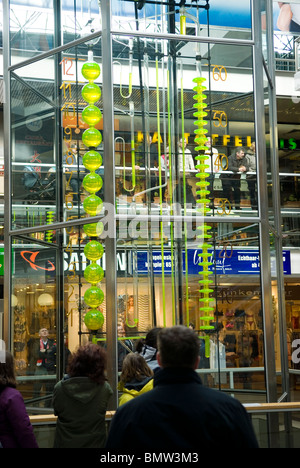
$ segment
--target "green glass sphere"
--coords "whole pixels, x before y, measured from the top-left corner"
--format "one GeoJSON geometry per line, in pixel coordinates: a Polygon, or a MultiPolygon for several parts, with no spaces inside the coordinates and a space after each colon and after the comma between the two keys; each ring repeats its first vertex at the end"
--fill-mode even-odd
{"type": "Polygon", "coordinates": [[[101,99],[101,90],[99,86],[93,83],[86,83],[82,89],[81,94],[84,100],[90,104],[93,104],[101,99]]]}
{"type": "Polygon", "coordinates": [[[93,330],[97,330],[101,328],[103,326],[104,322],[104,318],[103,313],[96,309],[90,309],[86,314],[84,318],[84,322],[88,329],[93,330]]]}
{"type": "Polygon", "coordinates": [[[90,193],[95,193],[99,191],[102,187],[103,185],[103,181],[100,175],[93,172],[91,172],[84,177],[82,184],[85,190],[90,193]]]}
{"type": "Polygon", "coordinates": [[[85,245],[84,250],[84,254],[89,260],[94,261],[98,260],[103,256],[104,250],[104,249],[101,243],[95,240],[92,240],[85,245]]]}
{"type": "Polygon", "coordinates": [[[84,300],[87,305],[93,308],[95,308],[102,304],[102,303],[104,299],[104,293],[99,287],[93,286],[89,288],[85,292],[84,296],[84,300]]]}
{"type": "Polygon", "coordinates": [[[102,118],[102,114],[99,108],[94,105],[88,105],[83,109],[82,114],[82,120],[86,123],[91,126],[95,126],[98,122],[99,123],[102,118]]]}
{"type": "Polygon", "coordinates": [[[89,150],[91,151],[86,152],[83,157],[83,164],[85,168],[91,171],[95,171],[95,170],[99,169],[102,164],[102,157],[98,152],[94,150],[89,150]]]}
{"type": "Polygon", "coordinates": [[[83,226],[83,229],[86,235],[90,237],[99,237],[103,233],[104,227],[102,222],[97,222],[99,223],[93,223],[87,224],[83,226]]]}
{"type": "Polygon", "coordinates": [[[95,62],[87,62],[83,64],[82,69],[81,71],[84,78],[90,81],[92,81],[98,78],[100,74],[101,70],[99,64],[95,62]]]}
{"type": "Polygon", "coordinates": [[[84,144],[88,147],[94,147],[96,148],[102,141],[102,134],[96,129],[92,127],[85,130],[82,136],[82,140],[84,144]]]}
{"type": "Polygon", "coordinates": [[[89,265],[88,265],[84,271],[84,277],[88,283],[95,285],[101,281],[104,277],[104,273],[103,268],[99,265],[94,262],[89,265]]]}
{"type": "Polygon", "coordinates": [[[103,203],[101,199],[97,196],[93,194],[87,197],[86,197],[83,203],[83,207],[86,213],[87,213],[92,216],[95,216],[101,213],[103,207],[103,203]]]}

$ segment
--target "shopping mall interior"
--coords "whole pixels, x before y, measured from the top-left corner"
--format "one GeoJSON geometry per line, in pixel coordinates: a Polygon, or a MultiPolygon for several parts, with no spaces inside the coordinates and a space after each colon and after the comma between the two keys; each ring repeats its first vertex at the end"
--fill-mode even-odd
{"type": "Polygon", "coordinates": [[[0,343],[14,354],[18,387],[24,398],[40,447],[52,447],[56,419],[53,413],[52,396],[54,385],[67,372],[67,356],[89,340],[107,349],[107,375],[113,391],[107,414],[107,425],[118,406],[119,348],[128,338],[135,344],[154,327],[192,326],[206,347],[197,371],[205,385],[237,398],[247,409],[261,447],[300,447],[300,63],[299,34],[296,21],[300,0],[287,2],[296,16],[288,25],[282,24],[280,2],[269,0],[167,0],[26,0],[3,0],[1,8],[0,76],[0,343]],[[36,344],[40,342],[40,329],[47,329],[53,350],[51,367],[37,366],[36,344]]]}

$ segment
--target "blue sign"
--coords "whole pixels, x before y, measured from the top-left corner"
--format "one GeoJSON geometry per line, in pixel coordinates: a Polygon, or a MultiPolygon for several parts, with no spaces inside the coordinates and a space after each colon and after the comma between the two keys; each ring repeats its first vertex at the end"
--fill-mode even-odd
{"type": "MultiPolygon", "coordinates": [[[[216,249],[215,254],[212,253],[210,260],[212,264],[210,270],[220,275],[260,275],[260,258],[258,250],[244,249],[238,250],[230,249],[226,250],[222,249],[216,249]]],[[[198,275],[201,268],[199,264],[202,261],[200,256],[201,250],[189,249],[187,252],[188,258],[187,267],[189,275],[198,275]]],[[[137,254],[137,270],[139,274],[148,274],[150,254],[146,251],[139,251],[137,254]]],[[[152,252],[152,264],[154,274],[162,274],[163,270],[162,255],[161,251],[157,250],[152,252]]],[[[167,250],[163,253],[164,263],[164,274],[169,276],[172,272],[172,256],[171,251],[167,250]]],[[[291,275],[291,260],[290,251],[283,251],[283,266],[285,275],[291,275]]],[[[186,273],[185,252],[182,252],[182,260],[183,272],[186,273]]],[[[271,266],[271,270],[276,269],[271,266]]],[[[175,261],[173,257],[173,262],[175,261]]]]}

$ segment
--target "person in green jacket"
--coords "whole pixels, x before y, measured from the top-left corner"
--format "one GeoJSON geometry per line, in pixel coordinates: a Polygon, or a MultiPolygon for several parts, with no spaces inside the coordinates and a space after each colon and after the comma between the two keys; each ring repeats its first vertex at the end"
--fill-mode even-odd
{"type": "Polygon", "coordinates": [[[113,392],[106,378],[106,350],[95,344],[89,343],[80,347],[71,357],[68,368],[68,374],[54,387],[53,398],[53,406],[55,415],[57,415],[57,421],[54,445],[54,448],[102,448],[105,446],[107,435],[105,418],[108,402],[113,392]]]}
{"type": "Polygon", "coordinates": [[[139,353],[130,353],[124,359],[118,388],[120,392],[119,405],[120,406],[134,398],[152,389],[153,387],[153,376],[154,374],[152,370],[148,365],[145,359],[139,353]]]}

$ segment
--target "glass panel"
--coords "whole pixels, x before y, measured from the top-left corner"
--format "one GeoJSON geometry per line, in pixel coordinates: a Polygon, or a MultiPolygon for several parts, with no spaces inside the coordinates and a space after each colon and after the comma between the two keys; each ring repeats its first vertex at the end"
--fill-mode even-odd
{"type": "Polygon", "coordinates": [[[114,38],[114,96],[115,108],[116,194],[120,213],[133,208],[142,213],[147,207],[152,210],[164,209],[172,203],[180,203],[187,214],[197,206],[200,161],[197,153],[196,130],[202,119],[195,120],[196,96],[195,80],[198,75],[204,78],[206,111],[208,115],[204,124],[208,138],[212,143],[212,150],[207,141],[206,160],[207,167],[204,171],[212,173],[208,178],[211,204],[207,216],[236,214],[241,215],[257,215],[256,160],[254,134],[253,86],[252,71],[252,51],[248,47],[216,45],[209,47],[202,43],[196,56],[202,55],[202,62],[195,60],[195,45],[190,43],[169,43],[158,40],[143,40],[147,45],[143,55],[138,55],[141,45],[140,41],[119,36],[114,38]],[[168,48],[181,50],[176,62],[167,57],[168,48]],[[168,150],[169,171],[164,170],[165,155],[168,150]],[[244,70],[243,77],[236,72],[236,66],[244,70]],[[182,139],[186,139],[186,147],[182,148],[182,139]],[[173,90],[174,83],[178,88],[178,93],[173,90]],[[241,78],[243,87],[237,84],[241,78]],[[176,73],[171,80],[175,65],[176,73]],[[160,54],[160,59],[155,58],[155,54],[160,54]],[[211,63],[206,60],[211,56],[211,63]]]}
{"type": "Polygon", "coordinates": [[[45,0],[41,1],[37,0],[30,2],[30,5],[25,5],[23,0],[10,0],[10,34],[11,62],[15,64],[29,57],[33,57],[38,53],[46,52],[54,47],[54,13],[52,0],[45,0]]]}
{"type": "Polygon", "coordinates": [[[101,31],[101,16],[99,10],[99,4],[98,0],[91,0],[84,2],[80,0],[69,2],[62,2],[61,20],[62,26],[62,43],[66,44],[76,39],[87,36],[97,31],[101,31]]]}
{"type": "MultiPolygon", "coordinates": [[[[54,142],[55,124],[54,91],[53,80],[31,79],[32,66],[19,70],[21,78],[13,74],[11,82],[11,112],[12,126],[11,130],[12,152],[12,178],[11,182],[12,188],[11,196],[12,200],[12,228],[14,229],[45,224],[56,217],[55,199],[56,195],[55,160],[54,142]]],[[[48,63],[52,64],[52,60],[42,63],[46,67],[48,63]]],[[[50,64],[49,75],[53,77],[50,64]]]]}
{"type": "MultiPolygon", "coordinates": [[[[113,27],[121,33],[113,35],[113,94],[114,126],[109,135],[115,141],[115,173],[105,174],[102,110],[104,106],[102,92],[102,44],[99,38],[65,50],[59,54],[18,69],[12,74],[12,195],[13,229],[49,224],[49,231],[34,233],[27,243],[16,238],[13,246],[15,267],[12,292],[31,321],[35,310],[39,320],[46,320],[55,311],[60,323],[41,325],[65,336],[67,352],[90,340],[106,347],[110,316],[107,307],[106,267],[109,262],[105,250],[106,236],[115,236],[117,247],[117,305],[120,370],[124,343],[135,347],[150,329],[179,323],[194,327],[201,341],[201,365],[198,371],[206,384],[233,394],[242,400],[266,401],[264,369],[262,296],[260,281],[260,264],[256,166],[253,75],[252,46],[236,44],[232,45],[185,42],[179,33],[242,39],[251,39],[250,2],[246,1],[228,16],[220,2],[218,14],[215,3],[208,12],[200,6],[161,16],[161,5],[148,5],[140,9],[137,2],[114,2],[113,27]],[[44,179],[50,167],[55,167],[55,190],[47,204],[39,193],[25,203],[20,190],[25,163],[44,179]],[[123,30],[178,33],[178,40],[122,36],[123,30]],[[115,175],[116,206],[102,205],[104,190],[103,183],[110,183],[115,175]],[[39,303],[40,293],[58,296],[60,301],[47,305],[39,303]],[[70,225],[64,230],[55,232],[51,223],[66,220],[70,225]],[[83,226],[81,219],[104,215],[99,222],[83,226]],[[109,214],[117,217],[117,232],[110,232],[109,214]],[[55,276],[59,274],[57,258],[63,259],[63,279],[55,276]],[[88,62],[93,62],[86,73],[82,66],[88,62]],[[101,137],[89,140],[88,135],[100,133],[101,137]]],[[[62,14],[63,42],[81,37],[93,28],[101,27],[97,2],[88,2],[82,11],[78,1],[62,14]]],[[[38,340],[37,331],[29,331],[26,338],[38,340]]],[[[58,358],[64,372],[66,359],[64,354],[58,358]]]]}
{"type": "MultiPolygon", "coordinates": [[[[56,261],[56,249],[39,244],[34,240],[26,242],[14,237],[12,248],[12,260],[13,270],[11,286],[12,300],[12,338],[18,383],[18,387],[25,399],[29,412],[40,412],[40,407],[52,413],[51,406],[52,393],[56,380],[56,333],[57,329],[56,316],[56,273],[55,269],[56,261]]],[[[42,235],[36,234],[37,239],[42,235]]]]}

